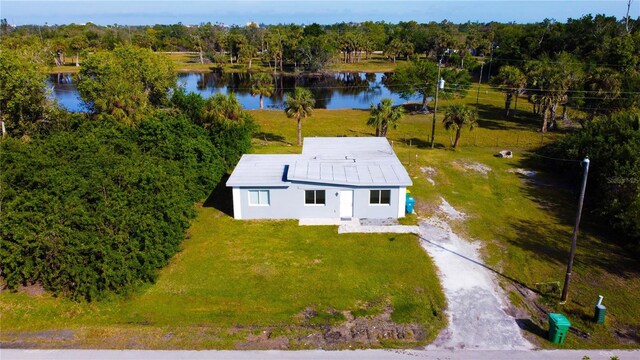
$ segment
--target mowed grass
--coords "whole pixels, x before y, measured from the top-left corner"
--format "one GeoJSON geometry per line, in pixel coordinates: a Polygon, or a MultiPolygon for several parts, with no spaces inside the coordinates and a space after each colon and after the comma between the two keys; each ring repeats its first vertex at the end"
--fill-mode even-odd
{"type": "MultiPolygon", "coordinates": [[[[0,294],[2,341],[20,338],[15,332],[73,328],[84,346],[143,347],[168,348],[232,348],[257,328],[271,324],[289,329],[302,321],[298,315],[308,306],[318,310],[317,323],[337,321],[328,309],[351,310],[352,314],[376,313],[385,301],[394,306],[394,321],[422,321],[433,336],[444,323],[441,311],[445,304],[430,261],[412,236],[337,235],[332,227],[299,227],[293,222],[236,222],[214,208],[202,207],[182,251],[160,275],[157,285],[150,285],[129,299],[80,305],[66,300],[9,293],[0,294]]],[[[479,95],[480,127],[472,132],[465,130],[458,151],[448,149],[449,135],[440,124],[445,107],[454,101],[475,105],[477,92],[470,91],[465,99],[440,102],[436,125],[436,149],[431,149],[428,142],[433,114],[409,115],[387,136],[415,183],[410,189],[417,201],[418,216],[425,217],[435,213],[442,197],[469,217],[454,230],[482,244],[483,256],[513,304],[521,308],[533,322],[524,333],[541,347],[553,347],[545,338],[547,326],[545,312],[564,312],[579,332],[569,334],[563,348],[616,348],[637,347],[640,324],[640,270],[637,259],[605,237],[607,231],[597,227],[586,211],[583,219],[568,304],[560,306],[558,289],[553,286],[564,279],[576,204],[576,189],[553,174],[538,173],[532,179],[512,171],[529,166],[528,158],[538,145],[562,137],[562,132],[543,136],[537,131],[538,123],[525,99],[520,99],[518,118],[504,119],[502,95],[483,86],[479,95]],[[600,293],[608,310],[606,324],[597,326],[590,321],[595,300],[600,293]],[[463,168],[477,162],[492,168],[486,175],[463,168]],[[495,152],[507,148],[516,151],[513,159],[495,158],[495,152]],[[421,169],[428,167],[436,169],[433,186],[421,169]],[[586,339],[576,334],[589,333],[586,339]]],[[[368,110],[317,110],[303,122],[303,136],[372,136],[374,130],[366,125],[368,110]]],[[[255,153],[297,153],[296,123],[281,111],[250,111],[262,128],[253,141],[255,153]]]]}
{"type": "Polygon", "coordinates": [[[236,221],[216,208],[200,206],[182,250],[160,274],[157,282],[124,299],[114,299],[90,303],[79,303],[46,295],[31,297],[21,293],[1,292],[0,297],[2,332],[0,338],[5,347],[14,344],[47,347],[64,346],[122,348],[235,348],[253,334],[264,329],[275,331],[293,339],[304,335],[313,330],[313,326],[327,326],[345,319],[335,312],[378,313],[386,306],[393,306],[392,319],[398,323],[420,323],[429,339],[433,339],[446,322],[443,312],[445,305],[444,297],[431,261],[413,235],[357,234],[338,235],[336,226],[300,227],[296,221],[236,221]],[[72,339],[62,340],[57,334],[66,330],[73,331],[72,339]],[[312,308],[318,315],[306,320],[301,312],[312,308]]]}
{"type": "MultiPolygon", "coordinates": [[[[484,257],[512,302],[530,315],[533,322],[525,332],[531,340],[543,347],[553,347],[546,339],[547,321],[546,312],[560,312],[566,314],[577,331],[570,333],[563,348],[638,348],[640,343],[640,264],[634,255],[608,238],[606,230],[594,222],[587,209],[583,216],[568,303],[559,305],[559,294],[565,274],[577,201],[577,188],[557,175],[538,171],[533,178],[516,173],[517,169],[532,170],[530,158],[537,147],[562,136],[562,131],[543,135],[537,131],[539,121],[531,112],[530,104],[520,98],[518,117],[507,120],[503,113],[503,95],[482,86],[479,98],[480,127],[471,132],[464,130],[460,148],[453,152],[449,147],[449,135],[441,125],[441,115],[447,104],[457,101],[475,106],[477,92],[473,91],[464,99],[443,101],[436,119],[436,148],[431,150],[428,141],[431,131],[432,114],[407,116],[396,130],[390,130],[388,137],[400,159],[407,168],[414,182],[411,192],[417,199],[418,216],[428,216],[435,213],[442,196],[456,208],[468,214],[468,219],[454,229],[471,239],[481,241],[484,257]],[[596,325],[591,320],[598,295],[604,295],[607,308],[607,319],[605,325],[596,325]],[[480,163],[492,168],[486,175],[465,169],[463,164],[480,163]],[[514,159],[503,159],[493,156],[501,149],[515,150],[514,159]],[[437,185],[432,185],[422,170],[425,166],[436,169],[436,175],[431,176],[437,185]]],[[[313,116],[303,120],[303,136],[373,136],[373,129],[366,126],[368,111],[346,109],[337,111],[315,110],[313,116]]],[[[286,118],[282,111],[252,111],[264,132],[255,138],[256,152],[297,152],[295,121],[286,118]]]]}

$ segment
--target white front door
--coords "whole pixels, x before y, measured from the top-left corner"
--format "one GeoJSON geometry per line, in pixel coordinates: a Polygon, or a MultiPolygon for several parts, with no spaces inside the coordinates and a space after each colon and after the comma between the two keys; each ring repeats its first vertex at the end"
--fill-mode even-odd
{"type": "Polygon", "coordinates": [[[353,190],[340,190],[340,218],[351,218],[353,215],[353,190]]]}

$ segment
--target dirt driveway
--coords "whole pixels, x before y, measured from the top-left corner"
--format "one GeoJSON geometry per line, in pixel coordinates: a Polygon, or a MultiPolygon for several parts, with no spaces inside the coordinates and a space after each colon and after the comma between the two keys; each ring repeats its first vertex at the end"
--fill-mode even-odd
{"type": "Polygon", "coordinates": [[[448,204],[445,199],[441,199],[439,215],[421,221],[419,228],[421,245],[433,259],[439,270],[441,281],[448,304],[449,325],[427,349],[521,350],[534,348],[523,336],[515,320],[506,311],[508,301],[499,287],[492,271],[484,266],[478,251],[478,245],[461,238],[452,231],[449,222],[463,220],[465,215],[448,204]]]}

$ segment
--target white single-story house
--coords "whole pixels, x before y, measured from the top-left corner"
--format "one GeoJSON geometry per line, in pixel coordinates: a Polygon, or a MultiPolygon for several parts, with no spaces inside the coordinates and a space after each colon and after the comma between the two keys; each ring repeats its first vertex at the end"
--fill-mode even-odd
{"type": "Polygon", "coordinates": [[[319,137],[305,138],[301,154],[266,155],[256,154],[243,155],[225,185],[232,188],[234,218],[239,219],[306,219],[393,218],[405,217],[406,187],[411,186],[412,182],[406,170],[399,160],[386,138],[376,137],[319,137]]]}

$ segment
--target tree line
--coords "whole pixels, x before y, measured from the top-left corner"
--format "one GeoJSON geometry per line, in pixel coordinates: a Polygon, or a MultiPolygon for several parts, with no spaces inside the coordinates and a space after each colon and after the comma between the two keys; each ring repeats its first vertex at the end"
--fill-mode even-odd
{"type": "Polygon", "coordinates": [[[473,55],[489,57],[498,64],[517,64],[524,61],[566,52],[589,64],[606,64],[619,70],[629,70],[637,65],[639,19],[626,18],[619,20],[612,16],[587,15],[577,19],[568,18],[566,22],[551,20],[530,24],[468,22],[459,25],[448,21],[423,23],[411,21],[394,24],[383,22],[341,23],[326,25],[313,24],[307,25],[288,24],[270,25],[250,23],[246,26],[229,26],[209,22],[191,26],[182,24],[143,26],[79,24],[11,27],[4,18],[0,27],[3,48],[14,49],[27,45],[43,47],[48,50],[47,60],[59,64],[66,63],[68,58],[101,50],[112,50],[119,46],[127,44],[160,52],[194,52],[200,54],[200,61],[229,62],[242,62],[250,65],[255,58],[283,71],[285,66],[317,71],[331,61],[358,62],[365,60],[374,52],[383,52],[391,61],[417,54],[436,59],[446,54],[444,61],[454,63],[461,67],[474,64],[473,55]]]}

